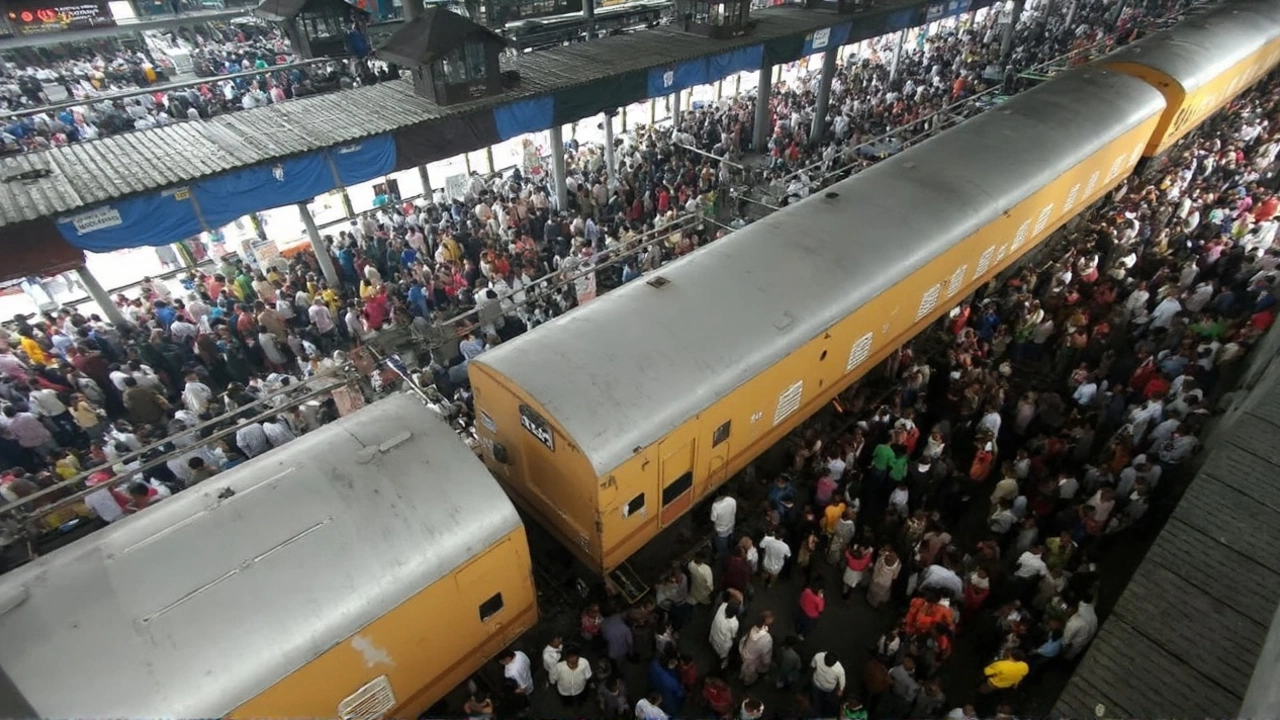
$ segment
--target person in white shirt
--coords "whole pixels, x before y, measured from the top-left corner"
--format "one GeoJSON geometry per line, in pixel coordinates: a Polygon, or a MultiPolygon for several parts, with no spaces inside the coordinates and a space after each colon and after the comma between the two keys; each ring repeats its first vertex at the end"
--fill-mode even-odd
{"type": "Polygon", "coordinates": [[[819,717],[833,716],[837,709],[839,698],[843,696],[846,685],[845,671],[836,653],[826,652],[819,652],[812,657],[811,666],[813,671],[811,691],[813,709],[817,712],[819,717]]]}
{"type": "Polygon", "coordinates": [[[531,662],[527,654],[518,650],[508,650],[499,656],[499,661],[503,666],[504,677],[514,682],[516,693],[527,697],[532,694],[534,687],[531,662]]]}
{"type": "Polygon", "coordinates": [[[1078,405],[1082,407],[1088,407],[1092,405],[1097,394],[1098,386],[1096,382],[1091,375],[1084,382],[1079,385],[1073,394],[1073,398],[1078,405]]]}
{"type": "Polygon", "coordinates": [[[768,576],[767,585],[771,587],[784,566],[786,561],[791,555],[791,550],[787,543],[777,538],[775,531],[771,529],[766,534],[759,544],[759,550],[763,555],[763,569],[768,576]]]}
{"type": "Polygon", "coordinates": [[[544,670],[548,677],[548,685],[549,685],[556,666],[562,660],[563,648],[563,641],[560,635],[552,638],[544,648],[542,652],[542,661],[544,670]]]}
{"type": "Polygon", "coordinates": [[[1067,621],[1064,627],[1062,642],[1064,650],[1064,656],[1067,660],[1071,660],[1079,656],[1091,641],[1098,630],[1098,619],[1095,611],[1091,603],[1081,600],[1077,605],[1076,611],[1067,621]]]}
{"type": "Polygon", "coordinates": [[[655,691],[651,691],[648,695],[637,702],[635,708],[635,717],[639,720],[664,720],[670,717],[660,707],[662,696],[660,692],[655,691]]]}
{"type": "Polygon", "coordinates": [[[199,377],[194,371],[186,375],[186,382],[182,396],[183,403],[186,409],[198,416],[208,411],[209,405],[215,395],[208,386],[199,381],[199,377]]]}
{"type": "Polygon", "coordinates": [[[1015,577],[1025,580],[1038,580],[1048,574],[1048,569],[1042,558],[1044,550],[1042,546],[1037,545],[1022,554],[1017,561],[1017,568],[1014,573],[1015,577]]]}
{"type": "Polygon", "coordinates": [[[735,526],[736,510],[737,504],[735,499],[722,490],[719,497],[712,504],[710,514],[716,533],[714,541],[717,554],[723,555],[728,553],[735,526]]]}
{"type": "Polygon", "coordinates": [[[587,697],[586,691],[588,682],[593,675],[589,663],[583,661],[577,652],[570,650],[565,653],[564,659],[557,663],[551,675],[551,681],[566,706],[573,709],[578,709],[582,707],[587,697]]]}
{"type": "Polygon", "coordinates": [[[331,312],[321,298],[316,298],[308,312],[309,318],[316,329],[316,331],[322,335],[328,335],[334,331],[335,327],[331,312]]]}

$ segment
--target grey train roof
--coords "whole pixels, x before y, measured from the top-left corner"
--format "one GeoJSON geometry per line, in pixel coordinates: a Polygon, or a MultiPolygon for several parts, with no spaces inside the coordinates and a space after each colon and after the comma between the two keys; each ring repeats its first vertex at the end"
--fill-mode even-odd
{"type": "Polygon", "coordinates": [[[395,396],[327,425],[0,578],[0,667],[7,679],[0,688],[21,695],[0,700],[0,706],[27,706],[41,718],[220,717],[387,612],[520,525],[516,511],[494,480],[454,432],[412,396],[395,396]],[[228,500],[216,499],[229,488],[236,493],[228,500]]]}
{"type": "Polygon", "coordinates": [[[1160,94],[1138,79],[1101,69],[1085,69],[1065,74],[953,129],[828,189],[840,195],[834,201],[819,194],[767,217],[657,271],[670,282],[659,289],[638,280],[472,360],[507,376],[539,402],[584,453],[598,474],[606,473],[680,425],[1001,214],[1164,106],[1160,94]]]}
{"type": "Polygon", "coordinates": [[[1179,81],[1185,89],[1195,90],[1257,51],[1280,35],[1280,3],[1275,0],[1256,0],[1228,4],[1120,49],[1106,57],[1103,62],[1129,62],[1147,65],[1179,81]]]}

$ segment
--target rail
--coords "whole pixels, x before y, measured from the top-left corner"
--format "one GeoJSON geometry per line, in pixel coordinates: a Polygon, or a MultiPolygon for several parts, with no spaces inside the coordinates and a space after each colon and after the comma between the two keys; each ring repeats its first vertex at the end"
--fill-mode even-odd
{"type": "Polygon", "coordinates": [[[93,104],[121,100],[161,92],[167,92],[189,88],[213,82],[258,76],[275,72],[307,67],[318,64],[337,62],[330,58],[315,58],[317,59],[302,60],[255,70],[174,82],[71,100],[12,112],[0,113],[0,119],[5,120],[36,115],[93,104]]]}

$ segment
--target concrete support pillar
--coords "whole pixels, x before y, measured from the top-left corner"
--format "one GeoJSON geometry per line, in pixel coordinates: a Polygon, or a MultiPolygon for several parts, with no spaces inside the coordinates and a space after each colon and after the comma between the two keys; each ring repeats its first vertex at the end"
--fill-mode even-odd
{"type": "Polygon", "coordinates": [[[427,201],[431,201],[433,198],[433,191],[430,180],[428,169],[426,165],[418,166],[418,171],[423,190],[423,195],[427,201]]]}
{"type": "Polygon", "coordinates": [[[650,98],[649,107],[649,123],[650,129],[656,125],[656,98],[650,98]]]}
{"type": "Polygon", "coordinates": [[[815,106],[813,122],[810,137],[810,142],[815,145],[821,141],[826,129],[826,120],[833,81],[837,66],[839,47],[829,47],[824,53],[822,71],[815,106]]]}
{"type": "Polygon", "coordinates": [[[722,99],[723,95],[723,89],[724,81],[725,80],[721,79],[716,82],[716,101],[718,102],[722,99]]]}
{"type": "Polygon", "coordinates": [[[494,160],[493,149],[491,145],[486,148],[486,158],[488,165],[488,171],[490,175],[497,171],[496,165],[494,160]]]}
{"type": "Polygon", "coordinates": [[[1003,32],[1002,41],[1000,51],[1000,57],[1002,61],[1006,60],[1009,56],[1013,48],[1013,42],[1016,28],[1021,18],[1021,16],[1026,4],[1026,0],[1015,0],[1011,13],[1010,19],[1003,32]]]}
{"type": "Polygon", "coordinates": [[[321,236],[318,228],[306,202],[298,202],[297,206],[322,273],[329,286],[336,289],[341,287],[341,280],[333,261],[332,257],[329,253],[321,236]]]}
{"type": "Polygon", "coordinates": [[[338,188],[345,214],[348,219],[352,219],[356,217],[353,205],[345,186],[338,188]]]}
{"type": "Polygon", "coordinates": [[[589,40],[594,38],[595,26],[595,15],[594,0],[583,0],[583,17],[585,22],[587,38],[589,40]]]}
{"type": "Polygon", "coordinates": [[[674,124],[680,116],[681,108],[681,91],[678,90],[670,96],[669,95],[668,105],[670,113],[670,119],[674,124]]]}
{"type": "Polygon", "coordinates": [[[555,193],[555,200],[558,210],[563,211],[568,208],[568,197],[566,179],[565,156],[565,145],[563,139],[562,125],[556,124],[550,129],[552,156],[552,181],[555,193]]]}
{"type": "Polygon", "coordinates": [[[763,153],[765,149],[772,130],[770,123],[771,118],[770,107],[770,102],[772,86],[773,67],[765,63],[761,68],[759,73],[752,142],[754,152],[763,153]]]}
{"type": "Polygon", "coordinates": [[[733,96],[736,98],[741,95],[741,86],[742,72],[737,72],[739,73],[735,73],[734,80],[734,91],[733,96]]]}
{"type": "Polygon", "coordinates": [[[611,188],[617,187],[618,182],[617,178],[616,153],[614,141],[613,122],[613,117],[616,111],[609,110],[604,113],[604,121],[605,157],[607,172],[608,187],[611,188]]]}
{"type": "Polygon", "coordinates": [[[892,82],[897,78],[902,53],[906,40],[908,30],[904,28],[899,33],[896,40],[890,68],[890,82],[892,82]]]}
{"type": "Polygon", "coordinates": [[[1066,27],[1071,27],[1078,8],[1078,0],[1072,0],[1068,8],[1067,14],[1064,25],[1066,27]]]}
{"type": "Polygon", "coordinates": [[[77,268],[77,274],[82,284],[90,296],[100,307],[106,320],[116,325],[128,324],[125,318],[110,296],[96,278],[85,266],[77,268]]]}
{"type": "Polygon", "coordinates": [[[620,109],[620,125],[622,132],[626,133],[628,129],[627,106],[623,105],[620,109]]]}

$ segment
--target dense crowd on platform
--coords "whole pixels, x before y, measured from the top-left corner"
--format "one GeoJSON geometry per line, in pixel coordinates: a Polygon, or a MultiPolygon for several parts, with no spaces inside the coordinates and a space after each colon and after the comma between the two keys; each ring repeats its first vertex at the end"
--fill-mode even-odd
{"type": "Polygon", "coordinates": [[[171,45],[188,50],[195,72],[206,80],[186,88],[158,91],[118,100],[99,100],[101,96],[165,83],[167,69],[144,52],[120,52],[109,58],[92,53],[37,68],[11,69],[0,78],[0,112],[33,109],[49,104],[48,84],[61,85],[68,99],[81,100],[83,104],[60,110],[7,118],[0,129],[0,153],[39,150],[135,130],[148,129],[182,121],[205,119],[230,112],[283,102],[294,98],[368,85],[391,79],[391,69],[383,62],[350,63],[335,61],[279,70],[272,68],[296,61],[287,41],[278,31],[254,25],[225,30],[230,37],[199,34],[192,39],[169,36],[171,45]],[[237,78],[222,77],[257,70],[261,73],[237,78]]]}
{"type": "Polygon", "coordinates": [[[1110,550],[1144,529],[1154,507],[1169,506],[1187,475],[1216,398],[1232,386],[1251,348],[1274,323],[1280,249],[1276,248],[1280,83],[1274,78],[1173,153],[1171,164],[1127,183],[1051,243],[1035,263],[956,308],[929,337],[902,349],[887,362],[888,387],[871,383],[852,390],[763,458],[704,509],[713,539],[659,577],[652,599],[630,607],[615,598],[583,607],[579,621],[533,654],[512,650],[500,656],[507,685],[502,693],[477,692],[464,707],[470,717],[513,716],[534,703],[534,716],[556,712],[611,717],[1011,718],[1035,702],[1037,680],[1077,662],[1099,630],[1097,595],[1110,550]],[[836,623],[829,611],[852,602],[883,635],[851,656],[834,650],[856,628],[836,623]],[[629,687],[624,677],[639,663],[647,682],[629,687]],[[941,352],[916,354],[932,342],[941,341],[941,352]],[[957,668],[950,659],[959,654],[971,661],[957,668]]]}
{"type": "MultiPolygon", "coordinates": [[[[875,717],[977,717],[1016,710],[1024,680],[1076,659],[1096,633],[1095,588],[1110,537],[1139,529],[1193,456],[1214,395],[1229,384],[1251,345],[1274,322],[1276,265],[1275,87],[1246,98],[1147,185],[1131,181],[1109,206],[1086,218],[1047,268],[1032,268],[961,307],[945,323],[946,351],[937,356],[904,348],[888,365],[894,388],[884,397],[851,390],[838,416],[822,415],[790,440],[784,457],[768,456],[710,508],[715,544],[673,567],[648,604],[591,606],[533,661],[522,651],[502,655],[510,692],[475,695],[465,709],[470,716],[509,716],[546,697],[605,716],[875,717]],[[828,645],[827,604],[865,596],[869,618],[896,613],[869,657],[841,657],[828,645]],[[977,649],[984,672],[947,665],[958,640],[977,649]],[[628,687],[623,668],[637,658],[646,663],[647,686],[628,687]],[[786,603],[762,600],[776,584],[786,603]],[[703,662],[708,644],[719,662],[703,662]]],[[[541,168],[498,179],[473,178],[463,198],[389,202],[326,241],[340,281],[331,287],[313,254],[264,266],[233,260],[186,278],[182,293],[154,281],[117,303],[129,322],[120,328],[70,310],[21,320],[0,341],[0,494],[9,502],[41,492],[94,466],[111,465],[65,491],[100,488],[86,499],[100,521],[113,522],[305,432],[323,419],[292,411],[250,422],[257,398],[332,369],[332,355],[395,325],[432,336],[442,320],[475,308],[456,356],[444,351],[422,364],[454,411],[466,414],[465,363],[486,349],[574,306],[584,289],[569,278],[630,251],[624,262],[595,274],[596,292],[630,280],[742,223],[723,202],[730,171],[683,145],[717,155],[750,139],[751,105],[728,100],[714,109],[683,114],[677,124],[620,138],[618,186],[609,187],[602,149],[569,141],[569,206],[557,209],[541,168]],[[201,422],[237,409],[227,439],[208,443],[201,422]],[[135,459],[130,454],[160,439],[163,447],[135,459]],[[170,459],[140,472],[140,464],[167,452],[170,459]],[[557,274],[559,285],[534,281],[557,274]]],[[[956,62],[998,41],[981,28],[929,40],[903,55],[899,81],[887,86],[883,55],[840,70],[829,129],[839,152],[952,98],[960,78],[982,65],[956,62]],[[922,105],[904,100],[909,83],[922,105]]],[[[774,148],[806,132],[803,91],[774,103],[774,148]]],[[[812,157],[786,151],[781,158],[791,168],[812,157]]]]}

